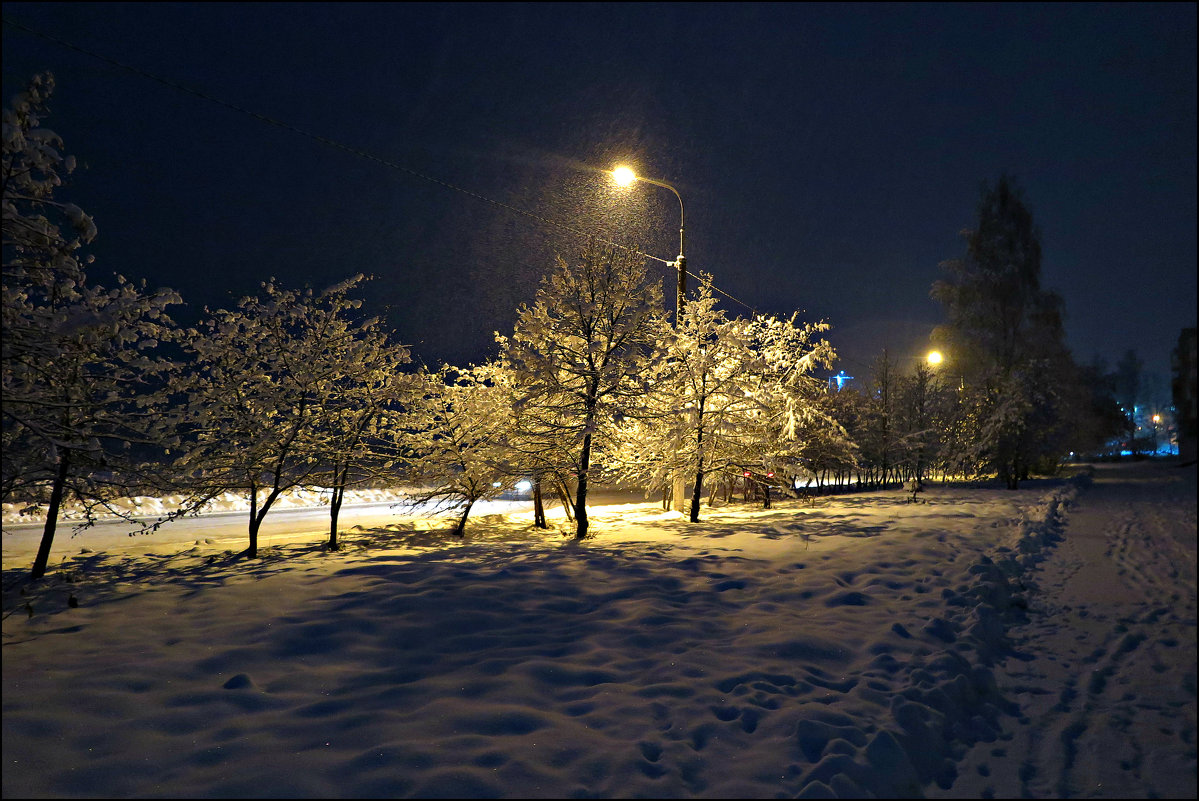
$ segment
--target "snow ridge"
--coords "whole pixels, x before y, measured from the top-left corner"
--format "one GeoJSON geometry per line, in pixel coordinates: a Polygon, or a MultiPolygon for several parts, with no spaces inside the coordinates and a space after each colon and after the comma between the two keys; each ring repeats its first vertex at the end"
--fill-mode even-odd
{"type": "Polygon", "coordinates": [[[1060,541],[1064,527],[1064,517],[1069,507],[1074,503],[1082,489],[1091,486],[1093,478],[1093,467],[1089,467],[1069,479],[1064,486],[1050,493],[1031,509],[1027,511],[1014,537],[1000,551],[1005,572],[1011,575],[1030,568],[1044,559],[1048,548],[1060,541]]]}

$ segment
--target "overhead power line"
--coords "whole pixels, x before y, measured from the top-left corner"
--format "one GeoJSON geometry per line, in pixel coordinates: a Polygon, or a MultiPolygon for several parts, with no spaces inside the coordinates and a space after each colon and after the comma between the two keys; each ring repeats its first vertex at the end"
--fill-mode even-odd
{"type": "MultiPolygon", "coordinates": [[[[26,32],[52,43],[79,53],[186,94],[243,114],[265,124],[288,131],[328,146],[463,194],[478,200],[565,231],[585,239],[595,239],[672,267],[675,263],[578,229],[488,197],[440,179],[430,176],[388,159],[327,137],[304,130],[288,123],[243,107],[178,82],[41,32],[4,16],[2,23],[26,32]]],[[[755,313],[755,308],[713,285],[709,284],[713,290],[755,313]]],[[[686,274],[699,281],[701,277],[685,270],[686,274]]]]}

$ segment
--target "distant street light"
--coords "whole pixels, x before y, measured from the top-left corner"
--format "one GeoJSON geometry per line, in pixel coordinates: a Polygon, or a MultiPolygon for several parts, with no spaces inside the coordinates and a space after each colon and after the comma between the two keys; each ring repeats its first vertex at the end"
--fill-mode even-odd
{"type": "Polygon", "coordinates": [[[684,221],[683,202],[677,190],[671,185],[665,182],[637,175],[631,168],[621,165],[613,169],[611,173],[615,182],[620,186],[627,187],[638,181],[644,182],[668,189],[675,194],[680,206],[680,241],[679,254],[676,261],[671,263],[677,270],[677,283],[675,327],[677,328],[685,301],[686,283],[686,272],[684,250],[684,221]]]}
{"type": "MultiPolygon", "coordinates": [[[[933,368],[937,368],[946,363],[946,356],[941,352],[937,350],[932,350],[927,353],[925,357],[925,361],[927,365],[933,368]]],[[[964,375],[959,370],[959,391],[965,391],[964,375]]]]}

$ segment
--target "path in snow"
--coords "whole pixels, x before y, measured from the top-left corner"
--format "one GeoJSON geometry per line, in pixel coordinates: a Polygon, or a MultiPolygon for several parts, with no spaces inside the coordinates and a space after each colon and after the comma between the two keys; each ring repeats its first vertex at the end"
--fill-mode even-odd
{"type": "Polygon", "coordinates": [[[1016,653],[995,674],[1004,695],[1020,703],[1020,716],[1011,742],[977,745],[960,766],[958,781],[944,792],[930,786],[929,794],[950,797],[1194,797],[1196,788],[1196,502],[1195,467],[1135,465],[1099,465],[1092,488],[1083,493],[1068,517],[1063,540],[1024,579],[1032,585],[1028,624],[1008,631],[1016,653]]]}

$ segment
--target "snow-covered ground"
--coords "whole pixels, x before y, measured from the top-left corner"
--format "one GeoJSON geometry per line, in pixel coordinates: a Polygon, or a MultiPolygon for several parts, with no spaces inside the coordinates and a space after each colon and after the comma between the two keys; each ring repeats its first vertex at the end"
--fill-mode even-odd
{"type": "Polygon", "coordinates": [[[708,511],[697,526],[651,502],[594,508],[591,541],[530,530],[527,510],[481,518],[463,542],[413,517],[346,533],[347,550],[332,555],[319,548],[320,536],[283,538],[259,560],[245,561],[222,543],[150,548],[152,537],[85,554],[87,532],[44,581],[27,583],[28,551],[4,550],[3,796],[536,797],[1043,796],[1194,797],[1195,787],[1195,468],[1141,463],[1096,467],[1094,478],[1029,482],[1022,490],[932,486],[914,505],[899,491],[777,503],[771,511],[738,505],[708,511]]]}

